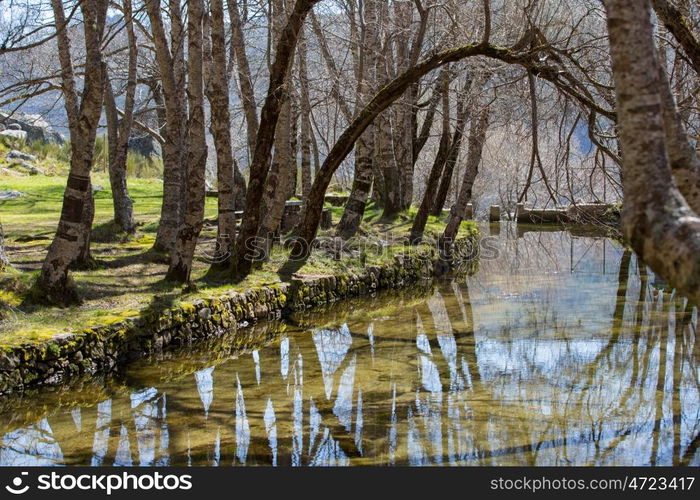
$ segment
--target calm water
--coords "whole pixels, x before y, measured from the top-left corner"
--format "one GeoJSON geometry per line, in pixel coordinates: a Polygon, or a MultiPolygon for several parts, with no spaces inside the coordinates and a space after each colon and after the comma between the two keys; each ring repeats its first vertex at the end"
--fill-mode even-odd
{"type": "Polygon", "coordinates": [[[697,311],[669,291],[628,252],[609,239],[571,235],[565,232],[521,232],[504,225],[496,245],[499,257],[482,261],[475,276],[442,280],[404,292],[348,302],[316,312],[296,315],[284,324],[270,323],[248,330],[247,349],[233,353],[225,339],[130,365],[124,373],[105,380],[78,381],[67,387],[0,399],[0,465],[90,464],[95,465],[272,465],[450,464],[459,465],[700,465],[700,377],[696,337],[697,311]]]}

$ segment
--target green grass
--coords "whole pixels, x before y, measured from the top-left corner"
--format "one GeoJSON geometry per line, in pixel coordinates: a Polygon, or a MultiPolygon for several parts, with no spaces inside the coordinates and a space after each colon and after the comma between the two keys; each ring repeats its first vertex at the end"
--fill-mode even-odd
{"type": "MultiPolygon", "coordinates": [[[[162,202],[162,183],[158,179],[130,177],[128,183],[138,227],[135,237],[127,238],[117,232],[112,224],[113,208],[107,173],[101,171],[99,151],[92,183],[105,189],[96,192],[92,252],[98,264],[95,269],[71,271],[71,276],[84,300],[82,304],[63,309],[33,305],[25,300],[39,270],[58,223],[68,167],[66,157],[71,152],[66,146],[13,144],[0,140],[0,167],[8,150],[16,147],[36,155],[43,164],[52,164],[52,175],[14,176],[0,174],[0,190],[16,190],[27,194],[21,199],[0,201],[0,219],[5,231],[6,248],[13,266],[0,274],[0,346],[40,341],[60,332],[81,330],[87,327],[119,321],[146,311],[167,307],[182,301],[191,301],[196,296],[214,297],[232,290],[241,291],[287,280],[292,272],[299,277],[362,272],[367,265],[383,264],[408,251],[422,253],[430,251],[427,244],[410,247],[404,245],[417,209],[413,207],[390,221],[381,220],[381,210],[372,203],[368,205],[361,228],[362,237],[348,244],[349,251],[336,258],[325,250],[316,251],[300,266],[287,268],[288,251],[281,247],[274,247],[271,257],[243,281],[233,284],[226,275],[208,275],[209,264],[204,257],[205,252],[212,251],[215,243],[216,227],[206,224],[201,235],[192,273],[194,293],[164,281],[168,257],[152,252],[162,202]]],[[[448,215],[429,218],[425,235],[437,237],[444,227],[448,215]]],[[[217,199],[207,197],[205,218],[216,217],[217,199]]],[[[472,221],[464,221],[459,235],[477,234],[476,224],[472,221]]],[[[343,207],[329,207],[332,211],[334,223],[339,222],[343,207]]],[[[321,232],[320,236],[333,236],[332,230],[321,232]]]]}

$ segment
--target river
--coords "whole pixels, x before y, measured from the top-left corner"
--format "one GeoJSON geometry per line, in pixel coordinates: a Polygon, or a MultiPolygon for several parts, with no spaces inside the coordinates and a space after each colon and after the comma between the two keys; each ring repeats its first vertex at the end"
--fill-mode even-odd
{"type": "Polygon", "coordinates": [[[637,261],[636,256],[608,237],[531,227],[526,231],[504,223],[492,242],[497,254],[482,258],[475,275],[443,278],[401,291],[390,291],[256,326],[247,350],[231,352],[224,339],[128,364],[123,373],[5,398],[0,404],[0,465],[425,465],[700,465],[700,376],[696,338],[697,311],[637,261]]]}

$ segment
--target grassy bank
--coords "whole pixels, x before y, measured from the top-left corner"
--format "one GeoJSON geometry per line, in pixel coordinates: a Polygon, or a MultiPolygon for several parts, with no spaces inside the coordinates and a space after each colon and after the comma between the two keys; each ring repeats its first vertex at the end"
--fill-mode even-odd
{"type": "MultiPolygon", "coordinates": [[[[26,194],[22,198],[0,201],[0,218],[6,234],[6,248],[13,267],[0,275],[0,347],[44,340],[58,333],[117,322],[153,308],[190,300],[194,296],[217,296],[231,289],[239,291],[286,281],[290,278],[289,269],[284,267],[288,253],[281,247],[273,249],[272,257],[244,281],[233,284],[223,276],[205,276],[209,267],[206,255],[214,250],[216,230],[216,198],[207,198],[205,217],[212,222],[207,223],[201,236],[193,271],[193,280],[198,292],[186,294],[181,287],[164,281],[168,258],[149,251],[154,242],[161,205],[162,183],[158,179],[130,178],[128,182],[138,228],[136,236],[128,239],[114,233],[112,225],[112,200],[106,173],[98,172],[93,176],[93,184],[103,187],[95,195],[95,220],[92,249],[97,265],[94,269],[74,270],[72,276],[84,301],[81,305],[63,309],[32,305],[27,300],[27,293],[38,272],[58,222],[65,183],[66,166],[62,159],[48,157],[40,161],[54,164],[50,175],[17,176],[0,173],[0,190],[15,190],[26,194]]],[[[319,249],[301,266],[292,270],[295,277],[312,277],[343,273],[359,273],[367,265],[382,264],[407,251],[402,241],[410,229],[415,210],[411,210],[390,221],[381,220],[379,210],[371,204],[361,229],[362,241],[375,242],[368,250],[355,245],[348,251],[339,253],[326,249],[319,249]]],[[[443,230],[446,216],[430,218],[425,234],[436,236],[443,230]]],[[[464,222],[461,236],[477,232],[473,222],[464,222]]],[[[330,207],[333,212],[333,219],[336,224],[342,214],[342,208],[330,207]]],[[[420,252],[427,250],[427,244],[410,250],[420,252]]],[[[0,151],[0,167],[3,163],[5,151],[0,151]]]]}

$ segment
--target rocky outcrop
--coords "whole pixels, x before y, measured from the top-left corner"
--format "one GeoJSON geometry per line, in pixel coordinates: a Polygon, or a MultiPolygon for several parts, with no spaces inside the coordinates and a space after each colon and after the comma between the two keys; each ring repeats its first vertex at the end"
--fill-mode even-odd
{"type": "Polygon", "coordinates": [[[162,153],[161,147],[157,140],[149,135],[140,135],[138,136],[133,136],[129,138],[128,145],[129,150],[136,152],[147,158],[152,157],[160,157],[162,153]]]}
{"type": "Polygon", "coordinates": [[[29,161],[37,161],[37,157],[33,155],[16,150],[10,150],[6,155],[6,159],[15,159],[29,161]]]}
{"type": "Polygon", "coordinates": [[[18,130],[26,132],[26,140],[32,142],[36,141],[49,142],[60,144],[64,143],[64,138],[57,132],[39,115],[28,114],[16,112],[11,113],[0,111],[0,130],[18,130]]]}
{"type": "MultiPolygon", "coordinates": [[[[81,375],[109,372],[124,363],[142,356],[161,352],[168,347],[190,345],[205,339],[231,335],[233,345],[247,342],[246,327],[260,320],[277,319],[291,312],[304,310],[352,297],[371,294],[381,289],[399,288],[432,277],[439,259],[436,250],[422,254],[394,256],[393,262],[365,268],[364,273],[298,278],[287,282],[239,292],[232,291],[216,298],[201,298],[169,308],[145,313],[111,325],[95,327],[72,333],[59,334],[45,342],[0,348],[0,394],[41,385],[56,384],[81,375]]],[[[473,247],[474,239],[458,240],[457,245],[473,247]]]]}

